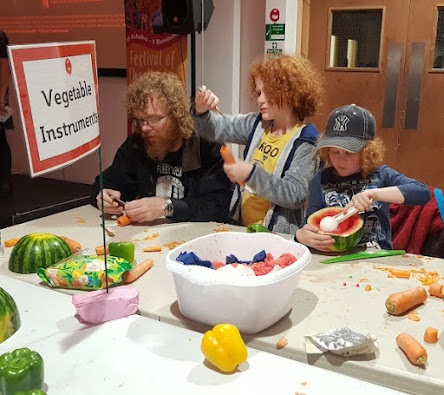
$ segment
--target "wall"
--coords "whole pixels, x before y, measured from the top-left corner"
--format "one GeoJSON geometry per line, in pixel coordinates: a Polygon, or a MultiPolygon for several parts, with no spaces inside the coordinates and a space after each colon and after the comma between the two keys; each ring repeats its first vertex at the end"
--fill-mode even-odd
{"type": "MultiPolygon", "coordinates": [[[[215,9],[208,28],[202,35],[196,34],[196,84],[200,87],[201,81],[211,88],[221,99],[221,110],[228,113],[248,112],[257,109],[248,90],[248,69],[252,59],[263,55],[265,30],[264,22],[265,0],[213,0],[215,9]],[[204,60],[202,76],[201,55],[202,51],[204,60]]],[[[102,138],[102,163],[104,169],[110,165],[117,149],[126,137],[126,113],[124,103],[124,97],[127,79],[121,78],[99,77],[100,114],[100,126],[102,138]]],[[[98,172],[98,157],[95,153],[64,169],[46,174],[45,177],[85,183],[92,183],[98,172]]],[[[25,145],[17,109],[14,115],[16,130],[7,132],[8,138],[13,154],[13,173],[29,174],[25,145]]],[[[12,105],[16,98],[12,97],[12,105]]]]}

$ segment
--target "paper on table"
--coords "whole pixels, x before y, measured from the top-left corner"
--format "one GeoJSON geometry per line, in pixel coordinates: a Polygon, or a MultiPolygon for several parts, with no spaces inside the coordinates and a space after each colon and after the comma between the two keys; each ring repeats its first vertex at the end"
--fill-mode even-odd
{"type": "Polygon", "coordinates": [[[14,112],[14,110],[8,106],[5,106],[6,114],[0,114],[0,122],[5,122],[11,117],[14,112]]]}

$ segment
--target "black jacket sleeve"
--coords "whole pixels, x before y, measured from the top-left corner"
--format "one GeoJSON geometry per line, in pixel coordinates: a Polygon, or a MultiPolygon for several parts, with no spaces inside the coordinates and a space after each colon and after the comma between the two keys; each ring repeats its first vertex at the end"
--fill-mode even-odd
{"type": "Polygon", "coordinates": [[[220,144],[201,139],[200,140],[201,169],[189,173],[189,188],[187,196],[183,199],[173,199],[174,209],[174,213],[172,220],[176,222],[185,221],[203,222],[208,221],[228,222],[228,217],[229,207],[233,190],[233,185],[229,180],[223,170],[223,163],[220,153],[220,144]]]}

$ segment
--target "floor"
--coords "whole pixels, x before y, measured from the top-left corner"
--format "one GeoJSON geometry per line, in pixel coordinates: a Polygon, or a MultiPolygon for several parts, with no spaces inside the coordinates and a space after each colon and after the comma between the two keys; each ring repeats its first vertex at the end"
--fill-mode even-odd
{"type": "Polygon", "coordinates": [[[12,194],[6,197],[0,197],[0,229],[9,226],[25,222],[63,211],[89,203],[89,197],[91,186],[86,184],[70,182],[39,177],[31,179],[28,175],[13,175],[11,180],[12,184],[12,194]]]}

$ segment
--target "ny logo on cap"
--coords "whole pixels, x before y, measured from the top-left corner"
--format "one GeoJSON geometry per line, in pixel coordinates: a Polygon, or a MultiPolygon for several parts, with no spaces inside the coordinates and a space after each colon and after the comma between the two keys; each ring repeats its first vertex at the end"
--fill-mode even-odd
{"type": "Polygon", "coordinates": [[[335,131],[343,132],[347,130],[347,125],[349,121],[349,118],[345,115],[341,115],[336,118],[335,119],[335,124],[333,128],[334,132],[335,131]]]}

